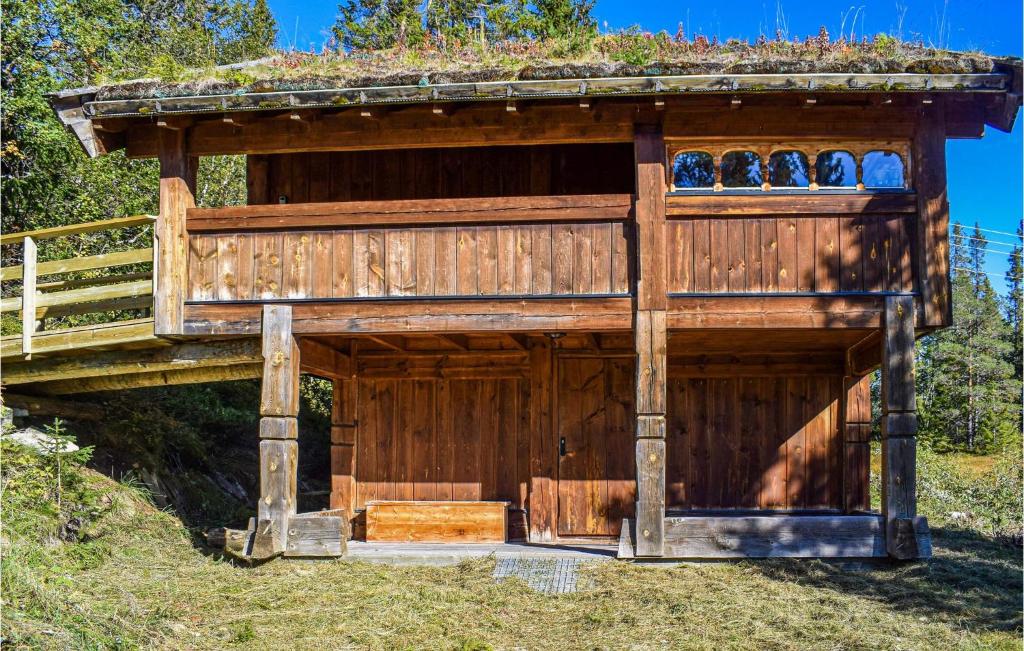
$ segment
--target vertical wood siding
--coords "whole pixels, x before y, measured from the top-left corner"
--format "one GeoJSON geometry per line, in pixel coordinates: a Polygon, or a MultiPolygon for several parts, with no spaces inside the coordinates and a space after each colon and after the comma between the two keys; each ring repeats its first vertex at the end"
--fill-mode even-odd
{"type": "Polygon", "coordinates": [[[190,236],[188,301],[241,300],[252,298],[323,298],[502,295],[626,295],[629,291],[629,263],[623,222],[567,223],[371,229],[349,229],[271,233],[194,234],[190,236]]]}
{"type": "Polygon", "coordinates": [[[866,214],[854,216],[751,218],[728,217],[672,219],[667,226],[668,291],[672,293],[877,292],[909,292],[917,289],[913,273],[913,215],[890,215],[866,214]]]}
{"type": "Polygon", "coordinates": [[[798,509],[843,508],[842,487],[843,442],[840,433],[841,420],[839,410],[842,378],[836,376],[804,375],[796,376],[730,377],[669,377],[668,390],[667,479],[667,507],[681,509],[724,508],[766,509],[798,509]]]}

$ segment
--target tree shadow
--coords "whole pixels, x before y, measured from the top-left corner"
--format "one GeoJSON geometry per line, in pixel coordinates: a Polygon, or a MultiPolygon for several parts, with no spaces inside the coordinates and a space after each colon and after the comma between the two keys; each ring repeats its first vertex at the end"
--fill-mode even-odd
{"type": "Polygon", "coordinates": [[[753,565],[768,578],[856,595],[885,604],[894,610],[957,624],[959,628],[990,631],[1019,631],[1022,626],[1022,572],[1021,549],[986,537],[969,530],[938,528],[932,530],[934,557],[927,561],[904,563],[885,561],[861,563],[818,561],[805,562],[788,560],[759,561],[753,565]]]}

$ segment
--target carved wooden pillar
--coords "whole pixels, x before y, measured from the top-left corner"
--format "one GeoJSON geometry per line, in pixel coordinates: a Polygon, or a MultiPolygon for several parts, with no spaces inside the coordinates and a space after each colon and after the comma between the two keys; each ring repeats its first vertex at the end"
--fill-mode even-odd
{"type": "Polygon", "coordinates": [[[171,125],[158,130],[158,152],[160,167],[159,213],[154,231],[154,302],[153,310],[155,333],[159,335],[181,334],[183,330],[183,311],[187,282],[188,246],[186,226],[186,211],[195,205],[194,196],[196,181],[197,158],[186,155],[185,148],[186,127],[182,125],[179,129],[171,125]]]}
{"type": "Polygon", "coordinates": [[[898,559],[916,558],[919,554],[915,531],[916,503],[916,432],[917,428],[914,377],[914,301],[912,296],[886,296],[882,336],[882,513],[885,521],[886,545],[889,555],[898,559]]]}
{"type": "Polygon", "coordinates": [[[636,439],[635,444],[637,493],[636,512],[636,556],[663,556],[665,508],[666,348],[667,337],[666,324],[667,301],[665,235],[665,147],[660,127],[638,127],[635,136],[636,186],[635,218],[638,263],[634,333],[637,364],[636,381],[636,439]]]}
{"type": "Polygon", "coordinates": [[[286,546],[288,519],[296,514],[297,502],[297,418],[299,403],[300,358],[298,345],[292,333],[292,309],[290,305],[265,305],[263,309],[262,328],[262,351],[264,359],[260,411],[260,490],[257,535],[267,538],[273,545],[274,552],[283,552],[286,546]]]}

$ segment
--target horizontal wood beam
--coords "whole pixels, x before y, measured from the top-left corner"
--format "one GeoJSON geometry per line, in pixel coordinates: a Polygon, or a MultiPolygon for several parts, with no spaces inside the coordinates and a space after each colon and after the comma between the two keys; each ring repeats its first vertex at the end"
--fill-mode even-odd
{"type": "Polygon", "coordinates": [[[109,352],[95,352],[91,354],[35,360],[28,362],[11,362],[4,364],[2,380],[5,385],[14,385],[18,384],[164,371],[170,371],[239,364],[262,362],[259,340],[253,338],[200,343],[187,343],[150,349],[109,352]]]}
{"type": "Polygon", "coordinates": [[[669,297],[667,318],[669,329],[719,328],[880,328],[885,296],[840,297],[836,296],[744,296],[732,295],[720,297],[669,297]]]}
{"type": "Polygon", "coordinates": [[[188,210],[188,229],[190,233],[315,228],[358,227],[362,228],[404,225],[436,225],[500,223],[627,220],[632,210],[632,195],[614,194],[610,195],[580,195],[525,197],[506,197],[287,204],[272,204],[217,208],[193,208],[188,210]]]}
{"type": "Polygon", "coordinates": [[[262,363],[247,363],[219,366],[108,376],[102,376],[40,383],[34,386],[39,392],[49,395],[57,395],[121,390],[146,387],[253,379],[261,377],[262,363]]]}
{"type": "MultiPolygon", "coordinates": [[[[61,330],[35,332],[33,336],[33,355],[62,352],[85,348],[99,349],[110,346],[137,346],[152,342],[160,341],[154,334],[152,318],[132,320],[83,326],[61,330]]],[[[21,334],[0,338],[0,355],[5,359],[21,356],[21,334]]]]}
{"type": "MultiPolygon", "coordinates": [[[[505,109],[483,105],[470,106],[440,121],[426,106],[423,111],[396,111],[378,120],[361,117],[358,110],[326,113],[319,120],[308,122],[292,120],[286,115],[263,118],[240,130],[218,119],[200,120],[190,129],[187,153],[194,156],[229,154],[264,154],[354,150],[546,144],[629,142],[632,138],[632,116],[636,105],[622,104],[603,111],[582,112],[575,106],[554,106],[539,108],[522,115],[506,113],[505,109]]],[[[128,156],[133,157],[154,157],[157,151],[154,129],[150,124],[142,123],[130,126],[125,134],[128,156]]]]}
{"type": "MultiPolygon", "coordinates": [[[[632,325],[631,299],[627,297],[509,300],[497,296],[479,300],[384,301],[334,302],[298,302],[293,304],[294,316],[293,332],[297,334],[342,334],[367,335],[425,333],[461,333],[478,331],[519,333],[573,331],[629,331],[632,325]]],[[[257,334],[260,326],[260,304],[187,304],[185,331],[189,335],[257,334]]]]}
{"type": "Polygon", "coordinates": [[[154,223],[157,217],[147,215],[139,215],[99,221],[81,223],[22,232],[12,232],[0,236],[0,246],[20,242],[24,237],[29,236],[37,240],[53,238],[127,227],[147,225],[154,223]]]}
{"type": "Polygon", "coordinates": [[[301,372],[310,374],[329,379],[342,379],[351,376],[351,360],[350,356],[332,347],[318,341],[307,338],[300,338],[298,342],[300,353],[300,366],[301,372]]]}
{"type": "Polygon", "coordinates": [[[52,416],[74,421],[99,421],[107,417],[109,411],[100,405],[49,397],[15,394],[5,391],[2,396],[3,405],[10,408],[22,409],[26,411],[32,416],[52,416]]]}
{"type": "Polygon", "coordinates": [[[770,215],[790,214],[813,215],[837,215],[869,213],[914,213],[917,209],[917,196],[908,192],[888,193],[835,194],[819,191],[808,191],[800,193],[776,193],[753,190],[742,194],[726,193],[675,194],[666,197],[668,217],[695,217],[770,215]]]}

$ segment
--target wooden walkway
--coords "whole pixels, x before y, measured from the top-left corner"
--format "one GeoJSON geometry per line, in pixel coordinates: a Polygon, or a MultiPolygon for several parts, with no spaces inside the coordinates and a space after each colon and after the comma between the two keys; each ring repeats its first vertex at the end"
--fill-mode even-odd
{"type": "MultiPolygon", "coordinates": [[[[155,218],[144,215],[3,235],[0,239],[6,259],[21,260],[20,264],[2,267],[0,274],[5,289],[0,305],[0,314],[16,313],[22,332],[0,337],[0,357],[5,404],[40,405],[40,397],[161,385],[259,377],[262,359],[256,338],[215,341],[177,341],[155,335],[153,315],[153,249],[149,246],[94,255],[38,261],[38,243],[120,229],[136,229],[124,234],[127,241],[146,240],[155,218]]],[[[54,250],[80,249],[84,242],[68,239],[54,250]]]]}

